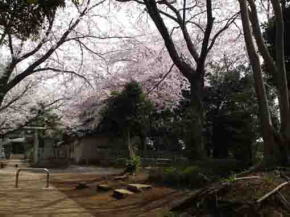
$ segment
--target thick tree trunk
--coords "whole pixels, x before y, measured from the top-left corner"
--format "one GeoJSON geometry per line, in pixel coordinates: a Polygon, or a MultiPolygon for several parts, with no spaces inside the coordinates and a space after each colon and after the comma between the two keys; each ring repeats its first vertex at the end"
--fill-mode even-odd
{"type": "Polygon", "coordinates": [[[253,72],[255,89],[257,97],[259,108],[259,119],[260,117],[262,135],[264,142],[264,165],[272,165],[280,162],[276,151],[278,147],[275,138],[275,132],[272,124],[270,110],[269,112],[269,107],[264,83],[261,66],[258,54],[255,47],[252,35],[252,30],[250,25],[248,9],[247,5],[246,0],[239,0],[241,10],[241,14],[245,41],[249,58],[252,68],[253,72]]]}
{"type": "Polygon", "coordinates": [[[131,138],[130,131],[128,128],[127,133],[127,143],[129,154],[130,159],[134,159],[135,155],[134,150],[131,143],[131,138]]]}
{"type": "Polygon", "coordinates": [[[290,121],[289,100],[288,89],[286,69],[285,65],[284,42],[284,22],[281,5],[280,6],[280,1],[276,0],[271,0],[275,16],[276,29],[275,46],[276,54],[277,76],[277,81],[279,94],[279,98],[281,126],[280,130],[282,139],[281,150],[285,152],[288,159],[288,147],[290,143],[290,121]]]}
{"type": "Polygon", "coordinates": [[[7,89],[7,85],[9,82],[10,77],[12,73],[16,66],[16,60],[13,59],[11,63],[6,67],[4,73],[1,75],[0,80],[0,108],[2,104],[6,95],[9,91],[9,89],[7,89]]]}
{"type": "Polygon", "coordinates": [[[191,106],[190,111],[192,116],[191,121],[192,129],[189,131],[191,132],[188,139],[188,144],[187,144],[190,155],[194,160],[197,159],[203,159],[205,156],[204,146],[203,131],[203,108],[202,101],[203,81],[200,80],[202,79],[192,79],[191,82],[190,86],[191,90],[191,106]]]}
{"type": "Polygon", "coordinates": [[[167,50],[173,62],[185,78],[190,82],[191,88],[191,112],[193,116],[191,120],[192,129],[185,129],[191,135],[187,135],[187,150],[189,150],[191,159],[204,158],[205,155],[203,137],[203,118],[202,97],[202,93],[204,82],[204,64],[209,51],[212,47],[210,41],[214,18],[212,14],[212,0],[206,0],[207,16],[207,23],[201,49],[201,53],[199,55],[188,33],[185,23],[183,22],[178,10],[174,6],[169,3],[164,2],[168,7],[174,11],[178,22],[180,26],[189,52],[193,58],[197,65],[196,69],[185,61],[182,56],[178,52],[174,42],[157,6],[158,1],[152,0],[144,0],[147,11],[151,18],[163,38],[167,50]]]}
{"type": "Polygon", "coordinates": [[[282,11],[279,0],[271,0],[272,5],[274,10],[276,25],[276,41],[275,45],[276,53],[276,63],[272,58],[268,49],[263,39],[258,18],[258,14],[254,0],[248,0],[251,10],[251,21],[253,29],[254,36],[256,40],[259,50],[265,61],[265,64],[272,73],[276,75],[277,80],[277,84],[280,113],[281,128],[280,129],[280,136],[277,132],[275,135],[276,141],[279,146],[280,153],[279,153],[281,161],[287,164],[288,154],[288,149],[290,138],[290,125],[289,96],[287,84],[287,78],[285,66],[284,47],[284,27],[282,11]]]}

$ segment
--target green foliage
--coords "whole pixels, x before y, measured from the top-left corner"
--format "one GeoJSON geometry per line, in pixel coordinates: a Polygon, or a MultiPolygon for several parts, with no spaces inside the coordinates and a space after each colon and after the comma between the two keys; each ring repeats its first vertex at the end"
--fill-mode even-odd
{"type": "Polygon", "coordinates": [[[222,180],[223,182],[232,183],[236,181],[236,175],[230,175],[230,176],[222,180]]]}
{"type": "Polygon", "coordinates": [[[126,165],[126,172],[127,172],[131,174],[132,174],[139,171],[139,170],[141,166],[141,158],[138,156],[133,156],[132,159],[127,160],[126,165]]]}
{"type": "Polygon", "coordinates": [[[253,87],[253,82],[249,72],[249,69],[243,66],[239,66],[232,69],[213,65],[212,66],[214,73],[208,75],[209,85],[206,90],[204,100],[206,115],[206,120],[205,124],[206,130],[207,141],[208,152],[215,158],[226,158],[233,156],[235,159],[243,161],[247,164],[251,163],[253,159],[252,154],[252,148],[259,136],[257,110],[257,103],[255,103],[255,93],[253,87]]]}
{"type": "Polygon", "coordinates": [[[16,36],[22,39],[27,39],[34,35],[34,36],[38,34],[44,23],[46,19],[50,22],[53,21],[56,11],[58,7],[64,7],[65,1],[63,0],[1,0],[0,5],[0,25],[4,30],[5,34],[11,34],[16,36]]]}
{"type": "Polygon", "coordinates": [[[209,179],[204,173],[203,169],[197,166],[188,166],[186,167],[170,167],[151,172],[150,175],[150,179],[155,181],[166,185],[173,186],[181,188],[195,188],[200,187],[207,183],[208,183],[209,179]]]}
{"type": "Polygon", "coordinates": [[[166,109],[168,110],[156,111],[151,115],[151,128],[150,135],[151,137],[154,141],[154,148],[157,150],[178,151],[182,151],[182,147],[178,144],[178,139],[181,138],[181,130],[178,124],[177,120],[179,120],[179,115],[173,111],[166,109]]]}
{"type": "MultiPolygon", "coordinates": [[[[205,87],[204,96],[204,108],[205,112],[204,127],[203,133],[207,151],[209,157],[220,158],[234,158],[242,161],[246,164],[250,164],[254,159],[254,147],[256,147],[256,140],[260,137],[259,130],[259,122],[257,114],[258,107],[255,101],[256,98],[250,69],[242,65],[236,66],[228,64],[231,61],[225,57],[225,63],[218,65],[211,65],[212,73],[207,75],[207,80],[209,85],[205,87]]],[[[183,98],[180,102],[178,107],[172,111],[166,110],[160,112],[152,115],[152,130],[151,135],[155,137],[154,145],[162,146],[157,141],[162,139],[169,150],[181,151],[186,154],[188,151],[187,147],[192,143],[194,122],[197,118],[190,104],[190,92],[187,90],[182,90],[183,98]],[[186,144],[182,147],[179,143],[180,139],[186,144]]],[[[195,154],[189,149],[191,160],[195,154]]]]}
{"type": "Polygon", "coordinates": [[[61,128],[61,119],[58,115],[54,113],[52,109],[48,109],[41,105],[40,104],[40,108],[31,110],[31,113],[33,113],[35,118],[32,119],[27,125],[35,127],[42,127],[47,128],[43,131],[40,131],[42,137],[47,137],[55,139],[59,139],[61,138],[63,134],[63,130],[61,128]]]}
{"type": "Polygon", "coordinates": [[[235,177],[231,174],[242,171],[244,168],[242,164],[235,160],[208,160],[202,161],[197,162],[193,165],[182,165],[170,167],[165,168],[156,170],[152,170],[150,174],[150,179],[154,181],[159,183],[177,187],[182,188],[198,188],[210,183],[214,181],[217,181],[223,178],[230,176],[230,178],[223,180],[229,181],[235,177]]]}
{"type": "Polygon", "coordinates": [[[108,126],[115,127],[115,132],[125,136],[128,131],[130,132],[131,136],[136,136],[142,134],[146,134],[148,130],[149,126],[149,118],[153,108],[152,104],[147,98],[143,92],[141,87],[138,82],[132,81],[125,86],[123,91],[119,93],[117,92],[112,92],[112,96],[107,100],[107,105],[101,113],[102,119],[103,119],[102,124],[108,126]]]}

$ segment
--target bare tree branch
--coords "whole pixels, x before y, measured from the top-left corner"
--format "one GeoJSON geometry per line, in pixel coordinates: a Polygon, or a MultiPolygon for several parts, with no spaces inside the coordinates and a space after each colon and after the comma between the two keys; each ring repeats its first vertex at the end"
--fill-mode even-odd
{"type": "Polygon", "coordinates": [[[106,0],[102,0],[91,7],[89,7],[89,0],[87,5],[83,10],[79,16],[75,21],[71,21],[71,22],[68,29],[64,32],[62,36],[55,45],[51,47],[48,51],[33,63],[29,66],[21,73],[16,76],[10,81],[8,83],[5,88],[4,92],[6,92],[6,93],[14,87],[25,78],[30,75],[34,73],[35,68],[37,67],[50,57],[66,40],[68,36],[74,29],[79,23],[89,10],[103,3],[106,0]]]}
{"type": "Polygon", "coordinates": [[[206,52],[210,52],[210,51],[214,45],[217,39],[224,31],[228,29],[231,24],[234,23],[234,22],[239,15],[241,13],[239,12],[235,14],[229,19],[228,20],[224,26],[224,27],[219,30],[213,37],[211,42],[208,48],[208,51],[206,52]]]}
{"type": "Polygon", "coordinates": [[[155,83],[157,84],[153,86],[152,89],[149,90],[146,95],[148,95],[154,90],[159,87],[159,86],[167,77],[172,71],[173,67],[174,69],[174,65],[173,63],[168,71],[161,79],[158,83],[155,83]]]}
{"type": "Polygon", "coordinates": [[[29,57],[33,55],[37,52],[42,48],[43,44],[45,44],[46,41],[48,36],[50,35],[53,25],[54,21],[54,17],[53,20],[50,22],[49,23],[48,29],[46,31],[45,35],[42,39],[38,44],[32,51],[28,52],[20,57],[17,61],[17,63],[18,63],[29,57]]]}
{"type": "Polygon", "coordinates": [[[67,70],[59,69],[51,67],[45,67],[43,68],[39,68],[34,70],[33,73],[43,71],[49,71],[58,72],[66,74],[71,74],[76,76],[84,80],[89,86],[93,87],[88,79],[84,76],[76,72],[71,70],[67,70]]]}
{"type": "Polygon", "coordinates": [[[7,103],[4,105],[0,107],[0,112],[1,112],[9,107],[24,96],[30,88],[31,87],[29,83],[28,85],[26,85],[25,89],[19,94],[7,103]]]}

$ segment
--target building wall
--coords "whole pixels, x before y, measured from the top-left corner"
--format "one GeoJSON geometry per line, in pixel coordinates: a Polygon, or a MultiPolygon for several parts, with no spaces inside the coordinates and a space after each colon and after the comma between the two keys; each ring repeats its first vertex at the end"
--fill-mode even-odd
{"type": "Polygon", "coordinates": [[[78,139],[71,143],[70,147],[71,147],[70,153],[69,155],[72,160],[77,163],[83,163],[96,162],[100,160],[101,160],[102,156],[99,150],[99,147],[104,147],[108,146],[109,140],[109,138],[104,136],[87,136],[82,138],[78,139]]]}
{"type": "Polygon", "coordinates": [[[96,136],[87,136],[80,138],[76,138],[72,141],[64,144],[57,148],[57,154],[58,158],[65,158],[71,162],[78,163],[76,164],[83,163],[97,163],[106,164],[119,158],[128,158],[128,153],[127,146],[122,138],[118,137],[113,137],[101,135],[96,136]]]}

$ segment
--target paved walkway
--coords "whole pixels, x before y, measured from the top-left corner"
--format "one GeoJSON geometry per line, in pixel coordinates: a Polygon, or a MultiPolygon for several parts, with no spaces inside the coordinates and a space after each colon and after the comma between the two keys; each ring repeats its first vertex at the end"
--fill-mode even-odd
{"type": "MultiPolygon", "coordinates": [[[[107,175],[118,172],[121,170],[105,168],[107,169],[75,166],[70,167],[65,170],[51,170],[53,179],[55,186],[51,185],[48,189],[45,188],[46,182],[46,174],[40,173],[24,172],[19,175],[19,188],[15,189],[15,175],[18,168],[27,167],[27,164],[23,163],[19,160],[14,159],[9,161],[9,166],[0,170],[0,217],[81,217],[159,217],[162,212],[173,205],[172,203],[184,197],[184,193],[165,187],[155,186],[153,191],[147,191],[139,194],[135,194],[124,200],[117,200],[112,197],[112,191],[102,193],[96,191],[96,178],[105,175],[101,181],[106,182],[110,182],[114,185],[116,181],[109,180],[107,175]],[[78,191],[74,189],[76,184],[85,179],[89,184],[89,188],[78,191]],[[17,169],[14,164],[18,165],[17,169]]],[[[137,183],[145,179],[141,173],[140,176],[132,177],[132,183],[137,183]]],[[[117,185],[122,187],[127,184],[120,181],[117,185]]]]}
{"type": "Polygon", "coordinates": [[[19,188],[15,189],[15,180],[16,168],[10,166],[0,170],[0,217],[9,217],[13,216],[22,217],[34,216],[41,217],[80,217],[91,217],[93,216],[86,210],[81,207],[74,201],[69,198],[64,194],[56,189],[54,186],[50,186],[49,189],[45,189],[46,174],[26,172],[21,173],[19,179],[19,188]]]}

